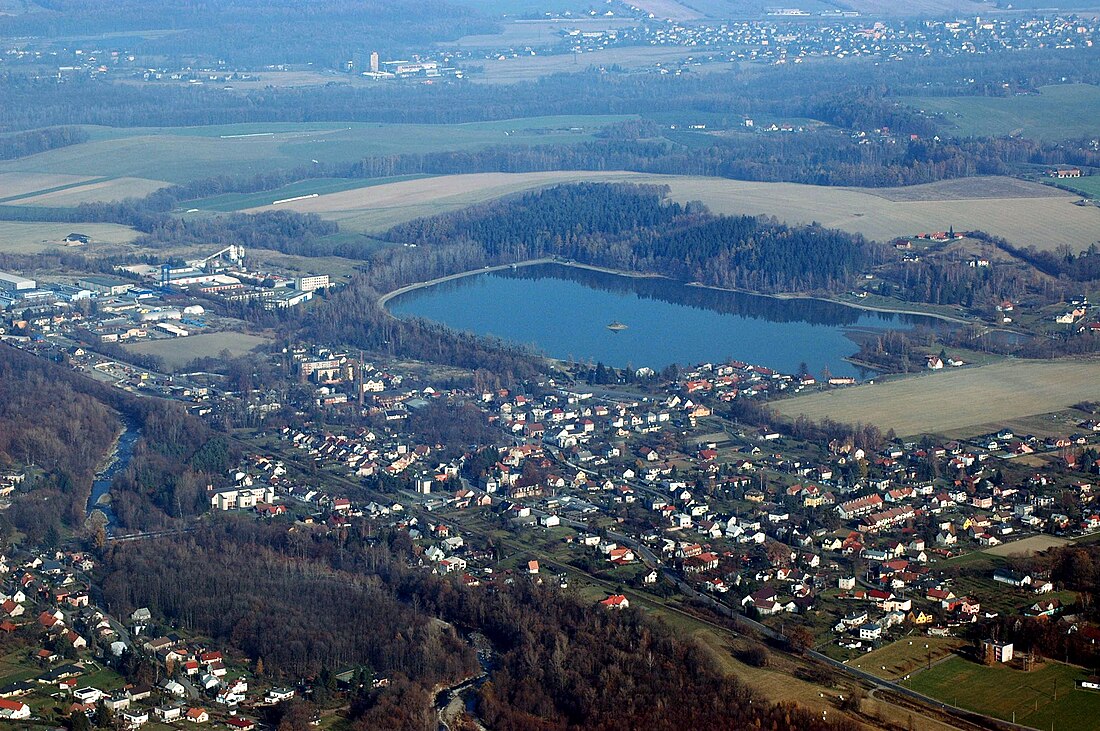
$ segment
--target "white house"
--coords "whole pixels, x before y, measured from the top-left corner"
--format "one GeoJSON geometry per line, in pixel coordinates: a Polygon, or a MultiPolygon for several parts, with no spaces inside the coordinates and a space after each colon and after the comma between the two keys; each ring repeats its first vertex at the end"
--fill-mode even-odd
{"type": "Polygon", "coordinates": [[[882,628],[880,625],[872,623],[862,625],[859,629],[859,636],[861,640],[870,640],[879,639],[882,634],[882,628]]]}

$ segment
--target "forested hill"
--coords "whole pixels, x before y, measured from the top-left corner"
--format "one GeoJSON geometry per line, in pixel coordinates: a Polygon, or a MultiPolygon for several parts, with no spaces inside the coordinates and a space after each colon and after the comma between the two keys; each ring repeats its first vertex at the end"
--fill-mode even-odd
{"type": "Polygon", "coordinates": [[[727,731],[856,731],[856,723],[789,704],[774,705],[717,666],[708,650],[635,609],[610,612],[592,602],[527,581],[486,581],[492,586],[469,586],[453,577],[414,568],[419,559],[406,531],[382,530],[358,518],[344,531],[327,531],[220,516],[186,536],[112,545],[102,563],[104,600],[123,613],[148,605],[156,620],[231,644],[255,663],[261,661],[268,680],[279,685],[304,674],[314,674],[313,699],[326,696],[325,681],[336,670],[359,665],[393,681],[386,687],[354,691],[347,710],[350,731],[426,731],[437,728],[432,688],[475,673],[476,659],[458,632],[477,631],[485,635],[498,654],[478,697],[478,712],[489,727],[499,731],[672,730],[697,727],[727,731]]]}
{"type": "Polygon", "coordinates": [[[557,186],[439,216],[415,220],[392,228],[384,237],[391,241],[443,247],[476,247],[494,262],[556,256],[592,265],[660,274],[684,281],[773,293],[782,292],[839,291],[848,287],[853,277],[891,255],[887,248],[856,236],[816,225],[792,227],[764,217],[714,215],[698,202],[684,205],[666,200],[667,187],[620,184],[583,183],[557,186]]]}

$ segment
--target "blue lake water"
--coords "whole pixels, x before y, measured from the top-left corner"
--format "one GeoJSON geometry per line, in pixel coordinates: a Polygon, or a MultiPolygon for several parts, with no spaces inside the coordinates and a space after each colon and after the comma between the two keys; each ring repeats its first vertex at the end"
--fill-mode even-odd
{"type": "Polygon", "coordinates": [[[692,364],[735,359],[794,374],[803,361],[815,375],[827,368],[834,375],[862,377],[868,373],[843,359],[859,351],[851,335],[858,331],[908,330],[918,326],[942,328],[944,323],[929,317],[873,312],[813,299],[781,299],[696,287],[658,278],[633,278],[553,264],[547,264],[470,276],[413,291],[392,299],[387,306],[396,317],[418,317],[444,324],[455,330],[498,337],[559,359],[659,369],[671,363],[692,364]],[[628,328],[615,333],[606,327],[616,320],[628,328]]]}

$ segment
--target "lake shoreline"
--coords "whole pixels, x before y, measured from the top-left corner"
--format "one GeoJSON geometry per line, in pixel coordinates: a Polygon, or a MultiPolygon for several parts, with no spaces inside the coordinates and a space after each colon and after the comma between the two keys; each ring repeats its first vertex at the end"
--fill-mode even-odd
{"type": "Polygon", "coordinates": [[[552,258],[540,258],[470,270],[403,286],[377,297],[377,304],[392,317],[385,305],[391,300],[402,295],[439,284],[481,274],[540,265],[551,264],[637,279],[646,278],[658,278],[696,288],[766,297],[778,300],[812,300],[825,302],[864,311],[931,318],[958,324],[975,324],[972,320],[937,313],[858,304],[834,298],[794,293],[767,294],[749,290],[704,284],[699,282],[682,282],[661,274],[629,271],[552,258]]]}

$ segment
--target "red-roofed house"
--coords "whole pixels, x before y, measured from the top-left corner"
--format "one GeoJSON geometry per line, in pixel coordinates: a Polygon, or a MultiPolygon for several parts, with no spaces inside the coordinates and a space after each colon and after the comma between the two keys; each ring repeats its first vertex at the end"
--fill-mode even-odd
{"type": "Polygon", "coordinates": [[[31,715],[31,709],[27,704],[17,701],[6,699],[0,699],[0,718],[20,720],[21,719],[29,719],[31,715]]]}
{"type": "Polygon", "coordinates": [[[623,595],[612,595],[600,602],[601,606],[610,609],[622,610],[629,607],[629,600],[623,595]]]}

